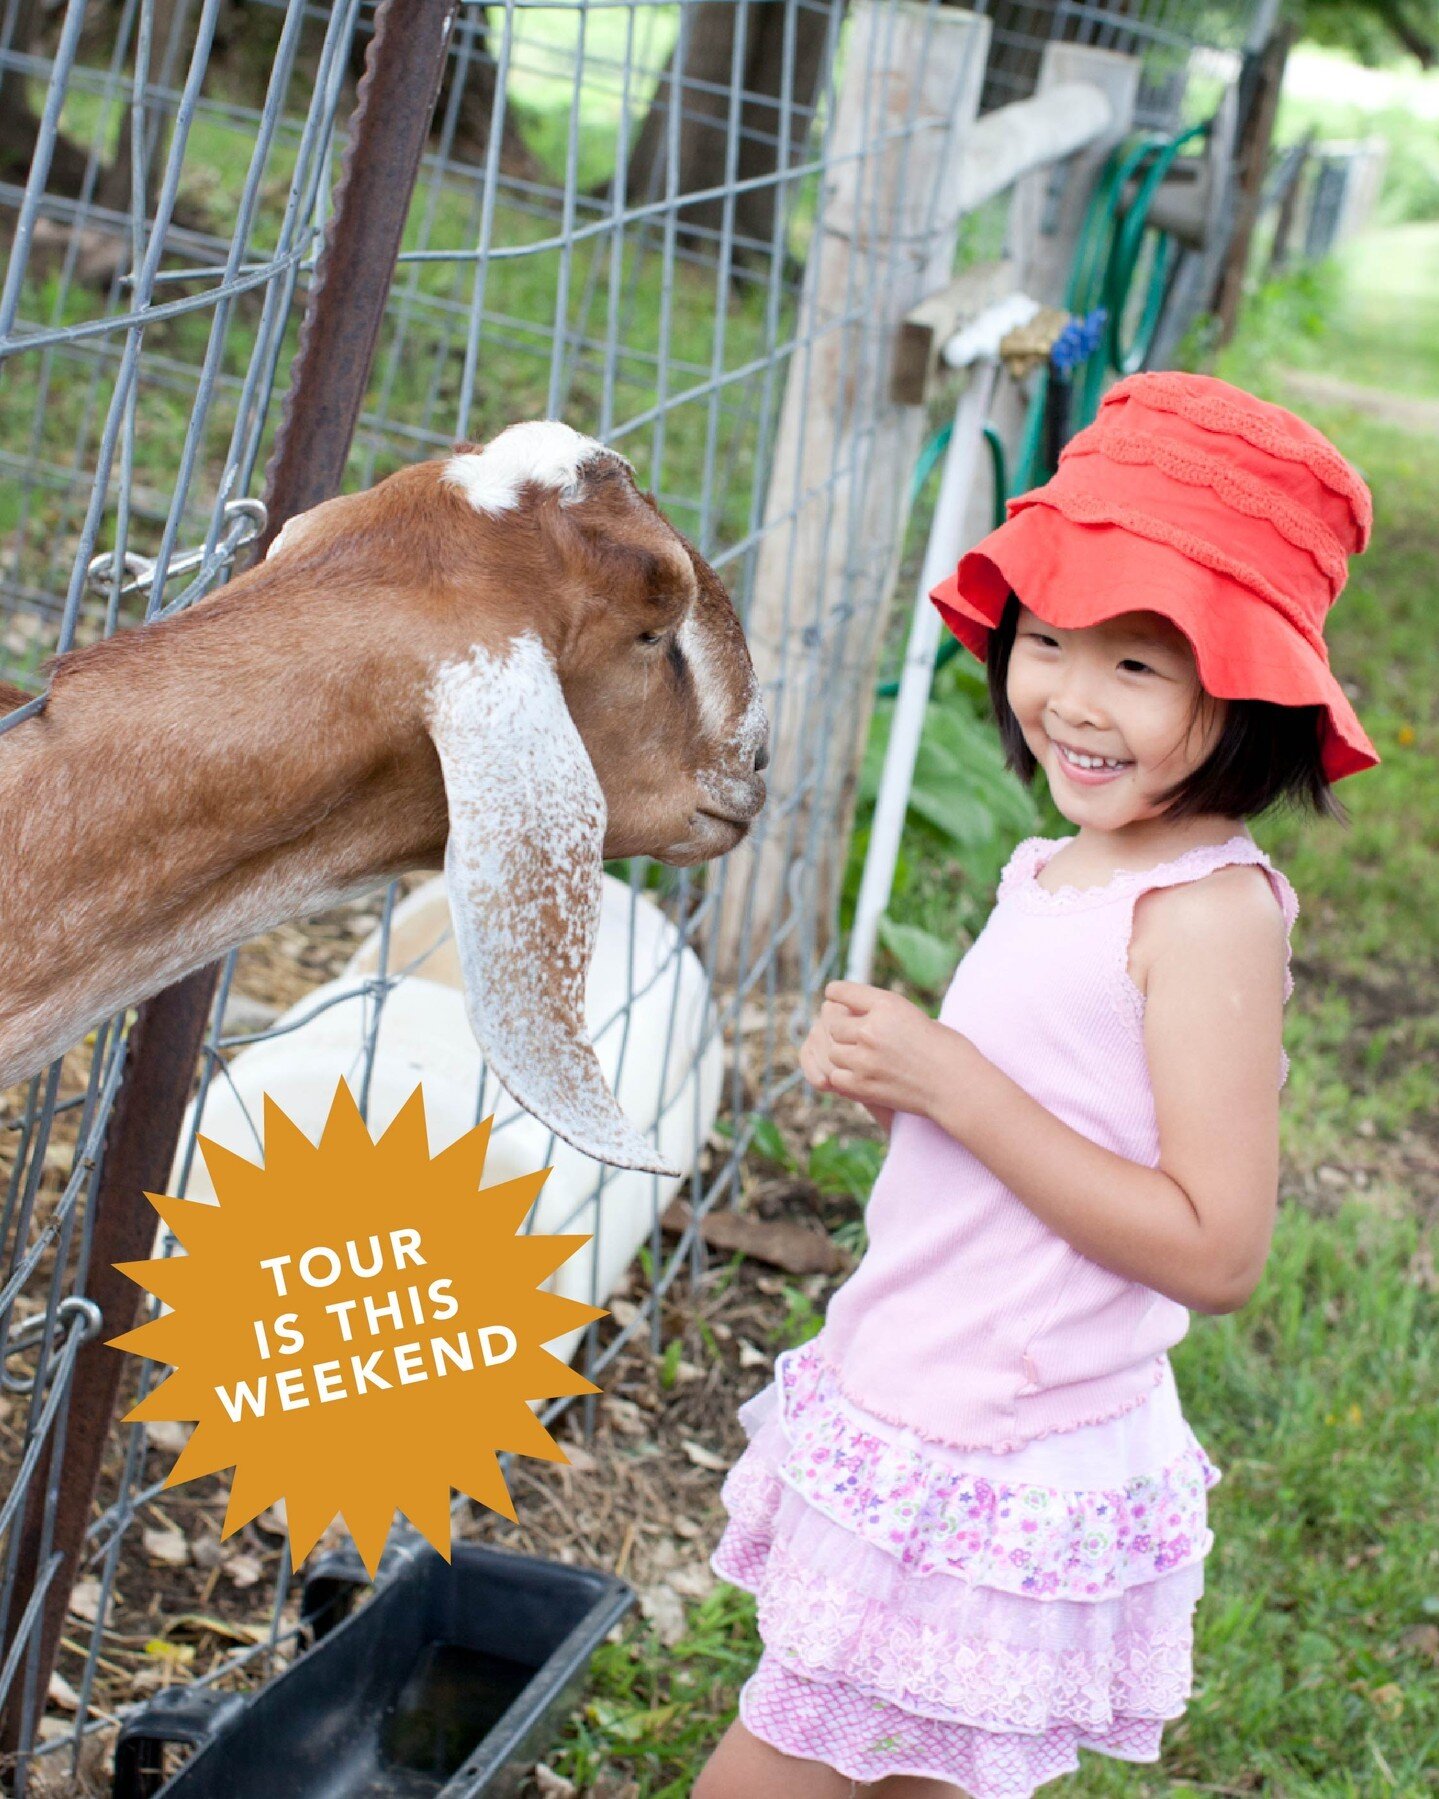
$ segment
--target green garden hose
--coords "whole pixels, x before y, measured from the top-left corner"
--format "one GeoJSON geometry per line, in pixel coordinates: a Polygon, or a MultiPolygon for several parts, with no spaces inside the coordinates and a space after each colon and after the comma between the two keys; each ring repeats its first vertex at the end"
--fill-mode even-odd
{"type": "MultiPolygon", "coordinates": [[[[1143,367],[1163,309],[1174,239],[1160,231],[1135,329],[1126,342],[1125,321],[1149,223],[1148,214],[1161,182],[1184,146],[1210,129],[1207,122],[1188,128],[1172,138],[1149,135],[1115,149],[1104,166],[1081,225],[1064,302],[1066,310],[1081,318],[1102,305],[1108,317],[1101,347],[1078,368],[1072,383],[1069,424],[1073,432],[1082,428],[1096,415],[1110,371],[1127,375],[1143,367]],[[1123,191],[1131,180],[1139,183],[1127,206],[1123,191]]],[[[1018,490],[1035,486],[1054,471],[1044,464],[1044,422],[1052,372],[1046,366],[1037,373],[1018,460],[1018,490]]]]}
{"type": "MultiPolygon", "coordinates": [[[[993,499],[992,516],[994,525],[1003,524],[1006,516],[1005,502],[1008,492],[1006,457],[1002,439],[993,425],[986,422],[983,431],[991,462],[993,499]]],[[[952,436],[952,423],[946,423],[928,439],[918,460],[911,485],[910,502],[912,506],[929,478],[942,459],[952,436]]],[[[960,648],[958,640],[948,633],[936,652],[935,669],[941,668],[960,648]]],[[[876,683],[876,697],[896,697],[900,684],[897,679],[876,683]]]]}

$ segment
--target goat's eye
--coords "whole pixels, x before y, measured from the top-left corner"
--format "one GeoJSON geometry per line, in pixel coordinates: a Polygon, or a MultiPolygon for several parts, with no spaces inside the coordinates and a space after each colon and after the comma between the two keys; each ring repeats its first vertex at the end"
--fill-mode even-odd
{"type": "Polygon", "coordinates": [[[662,641],[665,634],[663,631],[651,631],[640,634],[637,641],[643,644],[653,644],[662,641]]]}

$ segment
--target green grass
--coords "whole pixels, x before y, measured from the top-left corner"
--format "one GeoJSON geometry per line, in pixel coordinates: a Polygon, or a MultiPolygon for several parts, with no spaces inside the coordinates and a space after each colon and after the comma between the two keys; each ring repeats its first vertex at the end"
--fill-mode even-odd
{"type": "MultiPolygon", "coordinates": [[[[1312,416],[1364,470],[1376,496],[1376,531],[1331,619],[1332,656],[1385,760],[1378,770],[1340,785],[1353,819],[1348,829],[1286,818],[1261,822],[1256,833],[1296,882],[1303,909],[1295,940],[1300,977],[1286,1027],[1293,1068],[1283,1111],[1286,1193],[1261,1290],[1238,1315],[1197,1318],[1173,1357],[1187,1415],[1224,1476],[1210,1498],[1215,1541],[1197,1619],[1195,1688],[1185,1717],[1167,1729],[1159,1768],[1128,1767],[1086,1754],[1080,1775],[1054,1789],[1090,1799],[1190,1791],[1303,1799],[1417,1798],[1439,1790],[1439,1280],[1433,1271],[1439,1191],[1408,1188],[1385,1174],[1385,1158],[1417,1140],[1434,1150],[1437,992],[1431,920],[1439,915],[1439,850],[1434,819],[1439,640],[1430,603],[1439,533],[1439,443],[1343,407],[1325,411],[1299,403],[1284,385],[1284,367],[1313,367],[1408,394],[1439,392],[1439,226],[1384,234],[1358,247],[1346,268],[1307,275],[1258,297],[1218,372],[1312,416]],[[1291,1196],[1301,1176],[1331,1162],[1325,1206],[1311,1209],[1291,1196]]],[[[667,1648],[641,1619],[596,1657],[591,1701],[551,1763],[583,1784],[600,1772],[634,1778],[644,1799],[681,1799],[734,1714],[737,1694],[760,1649],[751,1597],[723,1583],[690,1610],[686,1637],[667,1648]]],[[[987,859],[968,857],[922,826],[906,833],[906,865],[892,911],[898,922],[961,936],[983,901],[987,859]]],[[[809,1334],[816,1320],[792,1296],[787,1317],[775,1319],[772,1348],[809,1334]]],[[[963,674],[946,672],[935,703],[962,701],[963,674]]]]}
{"type": "MultiPolygon", "coordinates": [[[[1298,274],[1278,286],[1256,310],[1262,315],[1226,355],[1222,372],[1240,371],[1256,391],[1275,382],[1274,367],[1322,368],[1353,382],[1412,396],[1439,396],[1439,222],[1400,224],[1359,239],[1340,264],[1298,274]]],[[[1348,423],[1341,413],[1334,418],[1336,429],[1343,435],[1348,423]]]]}
{"type": "Polygon", "coordinates": [[[1250,327],[1223,359],[1219,373],[1310,416],[1361,469],[1374,494],[1375,522],[1370,549],[1352,562],[1350,579],[1326,623],[1331,657],[1383,759],[1379,768],[1341,782],[1336,791],[1351,815],[1348,827],[1290,819],[1262,822],[1255,833],[1293,878],[1303,908],[1294,939],[1301,977],[1287,1027],[1293,1070],[1282,1124],[1290,1161],[1305,1168],[1344,1159],[1356,1140],[1391,1141],[1432,1121],[1439,1108],[1439,960],[1432,923],[1439,910],[1439,639],[1432,610],[1438,532],[1433,495],[1439,476],[1439,441],[1346,405],[1322,408],[1302,400],[1285,380],[1286,368],[1315,368],[1406,396],[1439,395],[1439,225],[1395,227],[1362,240],[1344,263],[1257,296],[1250,327]]]}

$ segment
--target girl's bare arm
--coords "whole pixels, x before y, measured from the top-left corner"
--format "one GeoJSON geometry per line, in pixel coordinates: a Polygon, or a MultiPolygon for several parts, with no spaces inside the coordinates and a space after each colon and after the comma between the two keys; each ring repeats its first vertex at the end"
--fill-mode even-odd
{"type": "Polygon", "coordinates": [[[1108,1150],[1061,1121],[990,1062],[964,1036],[941,1025],[931,1118],[970,1149],[1039,1217],[1086,1257],[1200,1311],[1235,1311],[1249,1299],[1261,1276],[1274,1226],[1278,1172],[1277,1122],[1285,952],[1284,922],[1262,875],[1233,868],[1196,883],[1144,895],[1150,959],[1146,982],[1145,1042],[1159,1130],[1160,1166],[1151,1169],[1108,1150]]]}

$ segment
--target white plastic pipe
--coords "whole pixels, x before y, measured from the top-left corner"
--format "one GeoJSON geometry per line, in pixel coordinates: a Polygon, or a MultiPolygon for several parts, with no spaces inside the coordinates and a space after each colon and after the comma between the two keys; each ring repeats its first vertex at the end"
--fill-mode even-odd
{"type": "Polygon", "coordinates": [[[992,352],[974,364],[973,375],[959,397],[921,573],[848,953],[846,979],[869,982],[880,916],[888,904],[943,621],[928,592],[953,571],[962,553],[966,507],[998,371],[992,352]]]}

